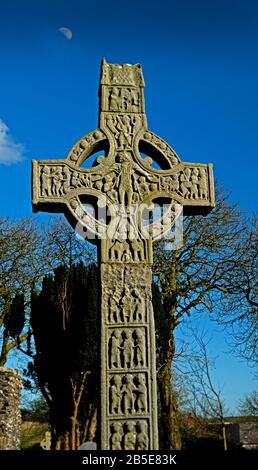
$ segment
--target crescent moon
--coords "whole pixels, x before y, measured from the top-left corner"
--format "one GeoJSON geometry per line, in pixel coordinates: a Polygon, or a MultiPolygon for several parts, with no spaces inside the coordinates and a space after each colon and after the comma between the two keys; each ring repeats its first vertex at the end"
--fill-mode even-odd
{"type": "Polygon", "coordinates": [[[71,40],[72,39],[72,35],[73,35],[71,30],[69,28],[65,27],[61,27],[60,29],[59,27],[59,32],[60,32],[65,36],[67,40],[71,40]]]}

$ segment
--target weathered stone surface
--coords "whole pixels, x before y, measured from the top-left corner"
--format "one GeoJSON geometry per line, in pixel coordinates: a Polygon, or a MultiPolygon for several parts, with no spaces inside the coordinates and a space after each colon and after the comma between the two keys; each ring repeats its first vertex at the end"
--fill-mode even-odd
{"type": "Polygon", "coordinates": [[[156,376],[155,351],[155,333],[151,293],[152,271],[152,243],[170,230],[175,218],[174,203],[183,205],[185,214],[207,214],[214,206],[214,189],[212,165],[181,162],[174,150],[162,139],[148,130],[144,104],[144,83],[141,65],[109,64],[104,60],[102,64],[99,94],[100,103],[99,126],[76,143],[64,160],[33,161],[32,187],[34,211],[63,212],[80,234],[86,236],[99,246],[99,259],[102,290],[101,307],[101,449],[132,450],[158,449],[156,376]],[[144,211],[151,208],[156,200],[169,201],[168,207],[157,222],[144,223],[144,211]],[[92,168],[81,167],[83,163],[95,152],[103,151],[103,156],[97,156],[92,168]],[[93,211],[85,204],[91,202],[93,211]],[[105,207],[108,211],[109,219],[105,218],[106,213],[105,207]]]}
{"type": "Polygon", "coordinates": [[[20,444],[21,420],[20,405],[20,393],[22,384],[22,380],[16,369],[9,369],[2,367],[0,369],[0,450],[20,450],[20,444]]]}

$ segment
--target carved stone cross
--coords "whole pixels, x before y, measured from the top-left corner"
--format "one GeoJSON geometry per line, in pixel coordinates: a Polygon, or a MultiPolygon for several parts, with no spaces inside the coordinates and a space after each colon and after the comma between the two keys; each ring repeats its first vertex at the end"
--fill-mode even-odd
{"type": "Polygon", "coordinates": [[[102,63],[99,93],[100,104],[99,127],[78,141],[70,151],[65,160],[55,160],[33,161],[33,171],[32,186],[34,211],[63,212],[78,232],[98,244],[100,272],[102,290],[101,301],[101,449],[126,450],[158,449],[155,334],[151,293],[152,277],[152,244],[169,230],[174,222],[173,203],[184,206],[184,214],[207,214],[214,206],[214,189],[212,165],[181,162],[178,156],[167,143],[148,129],[144,106],[144,83],[141,65],[124,65],[108,64],[104,59],[102,63]],[[169,201],[167,208],[158,221],[146,223],[146,208],[152,208],[155,201],[169,201]],[[106,156],[97,156],[91,168],[85,166],[87,158],[101,151],[106,156]]]}

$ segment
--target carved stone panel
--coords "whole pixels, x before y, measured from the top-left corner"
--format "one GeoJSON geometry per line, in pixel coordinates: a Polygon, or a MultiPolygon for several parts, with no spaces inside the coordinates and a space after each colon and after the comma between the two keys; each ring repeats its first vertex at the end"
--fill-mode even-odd
{"type": "Polygon", "coordinates": [[[148,367],[148,360],[146,354],[146,327],[139,327],[135,328],[127,327],[119,328],[109,329],[108,350],[109,368],[114,370],[123,369],[133,369],[148,367]]]}
{"type": "Polygon", "coordinates": [[[115,420],[110,422],[109,432],[110,448],[112,450],[146,450],[150,448],[149,425],[148,420],[142,419],[131,419],[124,421],[123,420],[115,421],[115,420]]]}
{"type": "MultiPolygon", "coordinates": [[[[124,416],[147,414],[149,410],[148,394],[148,386],[146,377],[146,373],[137,373],[139,374],[131,373],[117,373],[109,376],[109,386],[108,390],[109,396],[109,414],[113,416],[123,415],[124,416]]],[[[131,361],[131,356],[127,358],[131,361]]]]}
{"type": "MultiPolygon", "coordinates": [[[[155,352],[151,345],[155,337],[153,318],[153,312],[151,300],[151,268],[143,264],[123,263],[102,263],[101,268],[103,283],[105,279],[105,293],[102,300],[102,335],[105,351],[102,355],[106,362],[107,370],[102,376],[102,412],[106,418],[103,424],[107,436],[112,428],[112,449],[121,444],[121,448],[129,450],[130,444],[130,435],[126,427],[115,424],[115,430],[112,426],[115,418],[120,420],[133,418],[138,419],[144,417],[150,423],[155,423],[156,418],[153,409],[156,393],[156,383],[151,378],[155,372],[155,352]],[[123,428],[124,433],[120,437],[123,428]]],[[[136,433],[139,447],[147,445],[155,449],[155,435],[149,432],[149,427],[136,433]],[[145,437],[147,428],[148,432],[145,437]]],[[[137,430],[141,426],[135,425],[137,430]]]]}

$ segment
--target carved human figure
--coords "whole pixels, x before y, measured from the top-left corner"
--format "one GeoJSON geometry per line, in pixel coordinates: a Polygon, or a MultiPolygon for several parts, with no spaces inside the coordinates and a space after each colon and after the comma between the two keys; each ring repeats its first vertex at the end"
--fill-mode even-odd
{"type": "Polygon", "coordinates": [[[41,192],[42,196],[51,196],[52,193],[51,188],[51,180],[52,180],[50,168],[49,166],[44,165],[41,172],[41,192]]]}
{"type": "Polygon", "coordinates": [[[189,170],[189,168],[185,169],[187,170],[181,172],[180,177],[180,189],[183,196],[183,197],[187,198],[189,195],[190,194],[189,189],[191,187],[190,178],[191,174],[191,170],[189,170]],[[188,172],[190,171],[190,173],[188,172]]]}
{"type": "Polygon", "coordinates": [[[146,421],[140,421],[138,422],[137,423],[137,427],[136,444],[135,449],[138,450],[147,450],[149,447],[149,441],[147,423],[146,421]]]}
{"type": "Polygon", "coordinates": [[[110,257],[111,261],[120,261],[122,260],[123,250],[123,243],[119,240],[115,240],[112,245],[110,249],[110,257]]]}
{"type": "Polygon", "coordinates": [[[160,183],[161,185],[161,190],[165,191],[169,191],[170,189],[170,182],[171,184],[170,178],[169,178],[165,176],[166,177],[161,177],[160,183]]]}
{"type": "Polygon", "coordinates": [[[116,117],[112,115],[107,115],[106,119],[106,123],[108,127],[111,131],[113,135],[116,139],[118,138],[119,134],[118,130],[116,128],[116,117]]]}
{"type": "Polygon", "coordinates": [[[71,180],[70,170],[65,166],[63,169],[63,186],[62,190],[63,194],[65,194],[69,191],[70,187],[70,178],[71,180]]]}
{"type": "Polygon", "coordinates": [[[134,112],[138,112],[139,108],[139,96],[137,90],[133,89],[131,91],[131,111],[134,112]]]}
{"type": "Polygon", "coordinates": [[[203,199],[207,199],[208,195],[208,189],[206,176],[206,172],[204,168],[200,168],[199,173],[200,177],[199,181],[200,197],[203,199]]]}
{"type": "Polygon", "coordinates": [[[148,195],[149,193],[149,185],[146,181],[146,180],[145,176],[140,176],[139,181],[139,190],[141,197],[144,197],[148,195]]]}
{"type": "Polygon", "coordinates": [[[137,395],[135,403],[135,408],[138,413],[143,413],[147,411],[148,404],[147,395],[147,389],[144,375],[143,374],[139,374],[137,378],[138,383],[137,388],[137,395]]]}
{"type": "Polygon", "coordinates": [[[118,207],[117,220],[117,225],[115,237],[118,239],[123,251],[128,245],[126,240],[128,237],[128,230],[130,229],[130,225],[129,225],[127,208],[123,205],[119,205],[118,207]]]}
{"type": "Polygon", "coordinates": [[[140,114],[136,113],[137,114],[133,115],[132,121],[134,128],[134,132],[136,132],[136,131],[142,124],[142,118],[140,114]]]}
{"type": "Polygon", "coordinates": [[[144,301],[142,295],[139,290],[138,288],[135,288],[133,292],[133,317],[136,322],[139,322],[144,320],[144,301]]]}
{"type": "Polygon", "coordinates": [[[133,381],[133,376],[130,374],[128,374],[124,376],[124,381],[123,385],[121,389],[122,395],[122,405],[121,407],[124,414],[130,414],[134,412],[134,393],[136,389],[135,385],[133,381]]]}
{"type": "Polygon", "coordinates": [[[116,175],[115,172],[111,172],[110,174],[105,175],[104,180],[104,184],[103,189],[106,194],[116,203],[117,201],[116,179],[116,175]]]}
{"type": "Polygon", "coordinates": [[[122,317],[122,321],[127,323],[131,320],[131,316],[132,298],[131,293],[129,288],[126,284],[124,291],[124,294],[121,300],[121,305],[122,311],[121,315],[122,317]]]}
{"type": "Polygon", "coordinates": [[[109,109],[112,111],[118,111],[120,107],[120,101],[121,103],[120,95],[119,97],[120,92],[119,88],[115,87],[114,86],[111,90],[110,94],[109,103],[109,109]]]}
{"type": "Polygon", "coordinates": [[[136,440],[136,433],[135,422],[133,421],[128,421],[126,425],[127,430],[124,436],[124,450],[135,450],[136,440]]]}
{"type": "Polygon", "coordinates": [[[125,333],[124,331],[124,337],[123,342],[121,347],[122,349],[123,367],[125,368],[129,368],[132,366],[134,347],[134,345],[131,333],[130,331],[126,331],[125,333]]]}
{"type": "Polygon", "coordinates": [[[112,323],[116,323],[120,321],[121,321],[121,319],[119,315],[120,311],[119,304],[119,296],[117,290],[116,288],[113,294],[109,296],[109,322],[112,323]]]}
{"type": "Polygon", "coordinates": [[[130,112],[131,110],[131,95],[130,91],[126,88],[122,88],[121,91],[121,109],[122,111],[126,111],[130,112]]]}
{"type": "Polygon", "coordinates": [[[102,191],[103,183],[103,179],[101,175],[96,175],[94,178],[94,185],[97,190],[102,191]]]}
{"type": "Polygon", "coordinates": [[[178,174],[176,174],[171,176],[171,191],[176,192],[180,191],[179,190],[179,183],[178,174]]]}
{"type": "Polygon", "coordinates": [[[81,185],[80,176],[78,171],[73,171],[71,178],[71,185],[74,189],[75,188],[83,186],[81,185]]]}
{"type": "Polygon", "coordinates": [[[133,251],[133,259],[135,262],[139,262],[144,261],[144,248],[143,241],[135,239],[131,239],[133,240],[130,240],[131,247],[133,251]]]}
{"type": "Polygon", "coordinates": [[[120,168],[119,183],[118,191],[119,195],[119,201],[122,206],[130,206],[132,202],[132,196],[133,192],[132,183],[132,173],[134,166],[134,164],[129,153],[124,151],[119,153],[118,157],[119,157],[120,168]]]}
{"type": "Polygon", "coordinates": [[[121,384],[121,380],[119,375],[114,375],[110,380],[110,402],[109,400],[110,406],[110,413],[113,414],[120,414],[121,412],[121,403],[122,399],[121,384]]]}
{"type": "Polygon", "coordinates": [[[197,199],[198,197],[198,185],[199,181],[198,180],[199,172],[198,168],[194,168],[192,171],[191,182],[192,182],[191,189],[191,198],[197,199]]]}
{"type": "Polygon", "coordinates": [[[80,183],[81,181],[82,186],[91,187],[91,181],[89,175],[86,173],[82,174],[81,173],[80,179],[80,183]]]}
{"type": "Polygon", "coordinates": [[[111,427],[112,428],[111,437],[111,449],[114,450],[122,450],[122,438],[123,432],[122,423],[118,422],[114,422],[111,427]]]}
{"type": "Polygon", "coordinates": [[[121,261],[126,262],[130,262],[132,259],[132,255],[130,250],[129,247],[128,243],[126,241],[125,248],[123,251],[123,252],[122,256],[121,261]]]}
{"type": "Polygon", "coordinates": [[[136,329],[134,333],[135,339],[135,344],[134,348],[135,352],[134,356],[135,358],[135,364],[139,367],[144,367],[146,366],[145,361],[145,338],[143,333],[140,329],[136,329]]]}
{"type": "Polygon", "coordinates": [[[139,176],[135,171],[132,175],[133,189],[136,193],[139,193],[139,176]]]}
{"type": "Polygon", "coordinates": [[[62,176],[62,169],[61,167],[57,167],[54,171],[52,177],[53,181],[52,186],[52,191],[54,195],[60,196],[61,194],[62,183],[63,179],[62,176]]]}
{"type": "Polygon", "coordinates": [[[118,131],[118,135],[117,139],[118,143],[118,147],[121,151],[122,150],[131,145],[132,137],[131,132],[132,134],[132,129],[130,119],[131,118],[127,115],[122,116],[124,117],[118,116],[117,117],[117,123],[116,128],[118,131]]]}
{"type": "Polygon", "coordinates": [[[120,368],[121,366],[120,354],[121,352],[120,342],[120,338],[118,333],[116,329],[111,335],[109,342],[109,352],[110,364],[110,368],[120,368]]]}

